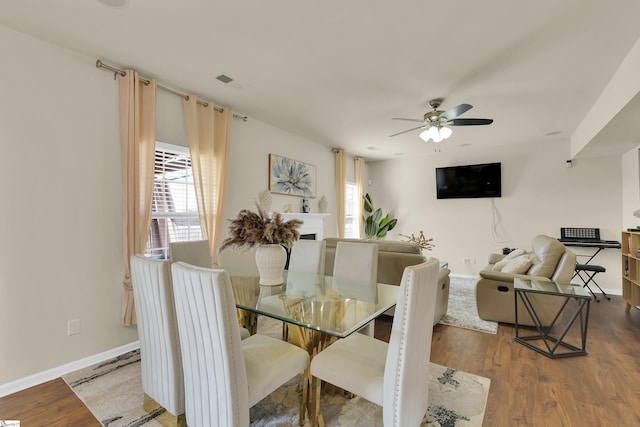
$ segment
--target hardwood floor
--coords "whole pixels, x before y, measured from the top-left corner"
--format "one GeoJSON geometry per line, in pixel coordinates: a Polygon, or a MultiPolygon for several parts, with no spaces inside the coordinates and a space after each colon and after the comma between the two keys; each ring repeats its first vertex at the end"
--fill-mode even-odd
{"type": "MultiPolygon", "coordinates": [[[[555,360],[547,358],[513,341],[514,329],[512,325],[500,324],[497,335],[488,334],[437,324],[434,329],[431,358],[433,362],[489,378],[491,383],[483,426],[640,426],[640,311],[633,308],[629,314],[624,312],[625,305],[620,296],[612,296],[612,300],[591,304],[587,346],[588,355],[555,360]]],[[[21,419],[21,427],[58,426],[96,426],[100,425],[82,403],[60,378],[0,399],[0,419],[21,419]]],[[[390,317],[376,320],[376,337],[388,341],[391,324],[390,317]]]]}

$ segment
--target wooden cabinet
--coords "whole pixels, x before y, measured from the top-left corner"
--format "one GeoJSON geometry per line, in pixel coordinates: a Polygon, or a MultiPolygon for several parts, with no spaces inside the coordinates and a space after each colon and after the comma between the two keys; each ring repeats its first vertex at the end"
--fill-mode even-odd
{"type": "Polygon", "coordinates": [[[640,306],[640,232],[622,232],[622,292],[623,298],[627,303],[625,311],[629,312],[631,306],[640,306]]]}

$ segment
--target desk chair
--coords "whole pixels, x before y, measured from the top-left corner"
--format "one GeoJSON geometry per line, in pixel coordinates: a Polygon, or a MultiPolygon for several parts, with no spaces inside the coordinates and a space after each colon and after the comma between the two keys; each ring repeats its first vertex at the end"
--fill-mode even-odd
{"type": "Polygon", "coordinates": [[[429,362],[433,329],[429,326],[433,321],[438,281],[439,261],[433,257],[423,263],[406,267],[403,274],[389,343],[359,334],[352,334],[347,338],[339,340],[315,356],[311,363],[311,373],[313,377],[316,408],[311,415],[312,427],[323,423],[320,407],[320,394],[322,380],[351,392],[382,407],[384,426],[420,426],[428,407],[429,362]]]}
{"type": "Polygon", "coordinates": [[[180,345],[184,369],[186,421],[189,427],[219,426],[223,427],[250,426],[249,409],[291,379],[302,373],[301,380],[303,384],[299,405],[300,415],[299,421],[303,426],[305,418],[305,407],[303,403],[307,400],[309,355],[306,351],[289,343],[258,334],[241,341],[232,287],[227,270],[201,268],[180,262],[171,265],[180,345]]]}
{"type": "Polygon", "coordinates": [[[596,302],[601,302],[596,296],[589,285],[589,283],[593,283],[597,287],[607,300],[610,300],[610,298],[602,289],[597,283],[594,279],[595,275],[599,273],[603,273],[607,270],[603,267],[598,265],[584,264],[576,264],[575,271],[573,277],[577,276],[584,282],[583,287],[587,288],[594,298],[596,302]]]}

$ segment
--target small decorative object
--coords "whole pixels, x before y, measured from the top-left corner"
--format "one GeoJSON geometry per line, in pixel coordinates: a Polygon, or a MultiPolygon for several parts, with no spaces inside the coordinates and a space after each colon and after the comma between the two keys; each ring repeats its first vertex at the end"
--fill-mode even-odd
{"type": "Polygon", "coordinates": [[[268,190],[263,190],[265,191],[260,192],[258,196],[258,203],[263,211],[267,213],[271,211],[272,197],[271,192],[268,190]]]}
{"type": "Polygon", "coordinates": [[[432,242],[433,238],[426,239],[422,230],[421,229],[417,238],[413,233],[409,236],[401,234],[399,236],[407,238],[406,242],[413,242],[417,243],[421,249],[431,250],[436,246],[430,242],[432,242]]]}
{"type": "Polygon", "coordinates": [[[325,213],[327,212],[328,204],[326,197],[323,195],[320,199],[318,204],[319,206],[319,212],[321,213],[325,213]]]}
{"type": "Polygon", "coordinates": [[[290,204],[286,204],[284,207],[284,212],[287,213],[292,213],[292,208],[290,204]]]}
{"type": "Polygon", "coordinates": [[[368,239],[380,239],[385,237],[388,231],[392,230],[397,225],[397,219],[391,219],[389,215],[383,216],[380,208],[375,209],[372,203],[371,198],[368,193],[363,196],[364,213],[365,211],[368,215],[363,215],[365,233],[368,239]]]}
{"type": "Polygon", "coordinates": [[[302,213],[309,213],[310,211],[309,201],[307,198],[303,198],[302,201],[302,213]]]}
{"type": "Polygon", "coordinates": [[[272,154],[269,154],[269,190],[273,193],[316,198],[316,166],[272,154]]]}
{"type": "Polygon", "coordinates": [[[256,255],[256,262],[260,275],[260,285],[278,285],[283,283],[283,272],[286,261],[286,252],[284,247],[290,248],[299,237],[298,229],[302,224],[302,220],[294,219],[284,221],[279,213],[274,213],[271,217],[261,209],[260,205],[256,201],[257,213],[246,209],[241,210],[235,218],[229,219],[228,236],[222,243],[219,249],[219,253],[229,247],[236,247],[244,250],[257,246],[256,255]]]}

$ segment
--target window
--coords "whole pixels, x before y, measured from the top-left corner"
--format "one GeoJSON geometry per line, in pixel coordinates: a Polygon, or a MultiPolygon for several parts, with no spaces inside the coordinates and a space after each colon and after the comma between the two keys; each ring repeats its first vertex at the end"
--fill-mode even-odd
{"type": "Polygon", "coordinates": [[[345,192],[346,199],[345,202],[345,232],[344,237],[349,238],[360,238],[359,222],[357,216],[359,211],[358,207],[359,207],[358,193],[356,184],[351,182],[347,182],[345,192]]]}
{"type": "Polygon", "coordinates": [[[190,158],[188,148],[179,146],[156,142],[154,184],[151,225],[145,254],[157,258],[168,259],[169,244],[173,242],[195,240],[202,239],[190,158]]]}

